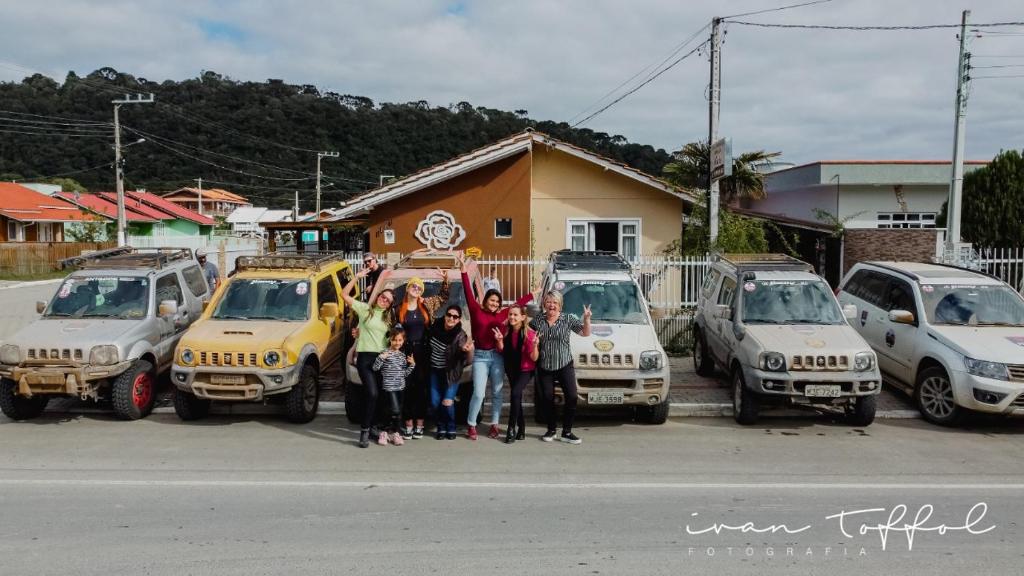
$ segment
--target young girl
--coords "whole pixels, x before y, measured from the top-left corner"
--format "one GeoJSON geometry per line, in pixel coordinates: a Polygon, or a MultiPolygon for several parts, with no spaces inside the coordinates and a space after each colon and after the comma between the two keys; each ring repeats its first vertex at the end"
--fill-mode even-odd
{"type": "Polygon", "coordinates": [[[461,307],[451,304],[446,310],[444,316],[436,320],[431,327],[428,337],[429,345],[431,396],[431,404],[437,416],[437,429],[435,438],[452,440],[456,439],[456,427],[454,401],[465,365],[473,360],[473,344],[461,326],[461,307]]]}
{"type": "Polygon", "coordinates": [[[532,378],[539,355],[539,340],[536,332],[528,327],[528,320],[523,306],[511,305],[508,314],[508,333],[504,335],[499,327],[493,328],[497,348],[502,354],[506,374],[511,385],[511,404],[505,442],[509,444],[525,438],[525,423],[522,405],[522,395],[525,388],[532,378]]]}
{"type": "Polygon", "coordinates": [[[390,323],[390,312],[394,297],[393,291],[386,289],[380,292],[372,305],[357,301],[351,295],[358,279],[369,275],[369,270],[365,268],[354,276],[343,289],[342,296],[345,302],[357,315],[359,322],[358,336],[356,342],[356,365],[365,393],[365,404],[359,442],[361,449],[369,446],[370,429],[375,416],[380,385],[376,373],[371,369],[376,357],[387,348],[387,334],[390,323]]]}
{"type": "Polygon", "coordinates": [[[389,348],[379,354],[373,364],[373,371],[380,372],[386,408],[390,417],[386,431],[381,433],[378,440],[378,444],[387,445],[390,435],[390,441],[396,446],[402,446],[404,441],[400,431],[402,404],[402,395],[406,385],[406,380],[415,368],[415,360],[412,355],[408,355],[402,350],[405,343],[405,331],[401,325],[397,324],[391,330],[389,336],[389,348]]]}

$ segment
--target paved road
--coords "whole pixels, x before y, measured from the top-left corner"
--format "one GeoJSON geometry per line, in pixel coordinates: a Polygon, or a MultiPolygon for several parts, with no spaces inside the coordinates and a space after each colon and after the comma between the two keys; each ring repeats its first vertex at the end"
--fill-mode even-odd
{"type": "Polygon", "coordinates": [[[162,414],[132,424],[88,415],[44,418],[27,424],[0,420],[0,554],[3,574],[276,574],[280,573],[477,574],[1018,574],[1021,560],[1019,519],[1024,511],[1024,427],[1017,423],[984,422],[969,430],[945,431],[918,421],[883,421],[861,430],[809,420],[774,420],[759,428],[741,428],[724,419],[689,419],[654,428],[590,419],[576,430],[585,440],[581,446],[541,443],[534,437],[510,447],[491,440],[413,441],[403,447],[355,448],[355,431],[339,417],[323,417],[303,427],[267,417],[219,417],[189,426],[162,414]],[[892,508],[909,505],[908,521],[925,504],[935,505],[934,516],[922,526],[961,526],[979,502],[973,530],[984,534],[918,532],[909,551],[905,532],[890,532],[884,550],[877,530],[858,534],[861,518],[871,525],[885,524],[892,508]],[[719,523],[741,526],[749,521],[757,529],[786,524],[772,535],[729,530],[692,535],[719,523]],[[826,516],[872,508],[884,510],[845,517],[844,526],[826,516]]]}
{"type": "Polygon", "coordinates": [[[39,282],[25,283],[6,283],[0,286],[0,342],[18,330],[32,321],[38,316],[35,311],[35,302],[41,300],[47,301],[52,297],[58,286],[60,279],[39,282]]]}

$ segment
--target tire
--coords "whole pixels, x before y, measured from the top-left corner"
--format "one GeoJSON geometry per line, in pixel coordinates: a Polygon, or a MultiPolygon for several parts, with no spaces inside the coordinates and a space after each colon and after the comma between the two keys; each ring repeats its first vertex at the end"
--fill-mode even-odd
{"type": "Polygon", "coordinates": [[[851,425],[859,427],[863,427],[868,426],[873,423],[876,413],[878,395],[860,396],[856,401],[856,403],[847,415],[847,422],[851,425]]]}
{"type": "Polygon", "coordinates": [[[285,405],[286,418],[291,422],[300,424],[312,421],[317,413],[319,402],[319,375],[317,369],[312,364],[307,364],[302,367],[299,379],[286,396],[285,405]]]}
{"type": "Polygon", "coordinates": [[[5,378],[0,381],[0,408],[5,416],[13,420],[26,420],[38,417],[44,410],[49,400],[49,396],[43,395],[36,395],[30,398],[17,395],[17,383],[13,380],[5,378]]]}
{"type": "Polygon", "coordinates": [[[364,410],[365,412],[365,398],[363,386],[350,382],[346,382],[345,387],[345,396],[344,394],[346,416],[349,422],[355,424],[361,424],[364,410]]]}
{"type": "Polygon", "coordinates": [[[192,421],[202,419],[208,416],[211,404],[211,400],[197,398],[194,394],[179,389],[175,389],[174,398],[174,407],[176,415],[183,421],[192,421]]]}
{"type": "Polygon", "coordinates": [[[748,389],[741,369],[737,368],[734,372],[733,377],[733,404],[734,418],[736,422],[742,425],[750,425],[756,423],[758,418],[759,404],[759,400],[754,392],[748,389]]]}
{"type": "Polygon", "coordinates": [[[693,356],[695,371],[699,376],[709,377],[714,375],[714,362],[708,354],[707,343],[702,333],[699,329],[694,329],[694,336],[693,356]]]}
{"type": "Polygon", "coordinates": [[[114,412],[117,417],[124,420],[135,420],[143,418],[151,412],[155,403],[156,391],[156,377],[153,365],[148,361],[139,359],[135,362],[124,372],[116,377],[112,383],[111,395],[114,412]]]}
{"type": "Polygon", "coordinates": [[[956,405],[953,394],[952,384],[945,370],[941,367],[933,366],[922,371],[918,376],[914,392],[915,401],[919,410],[924,418],[931,423],[943,426],[952,426],[958,423],[964,412],[962,408],[956,405]]]}
{"type": "Polygon", "coordinates": [[[666,400],[654,406],[642,406],[637,408],[637,420],[643,423],[653,425],[660,425],[666,423],[669,413],[669,402],[666,398],[666,400]]]}

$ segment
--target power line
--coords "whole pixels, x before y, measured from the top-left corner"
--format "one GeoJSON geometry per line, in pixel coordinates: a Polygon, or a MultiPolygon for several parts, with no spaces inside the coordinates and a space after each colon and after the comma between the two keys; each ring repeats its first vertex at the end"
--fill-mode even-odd
{"type": "Polygon", "coordinates": [[[68,120],[78,124],[82,124],[105,125],[109,126],[110,122],[82,120],[60,116],[34,114],[30,113],[18,112],[7,110],[0,110],[0,113],[17,116],[41,118],[46,118],[56,120],[68,120]]]}
{"type": "MultiPolygon", "coordinates": [[[[797,29],[813,29],[859,31],[913,31],[937,29],[959,28],[960,24],[907,25],[895,26],[854,26],[832,25],[766,23],[732,20],[728,20],[727,23],[745,26],[768,28],[797,29]]],[[[1005,22],[974,24],[975,27],[991,27],[1024,26],[1024,21],[1016,21],[1014,22],[1005,22]]]]}
{"type": "Polygon", "coordinates": [[[833,0],[816,0],[807,2],[774,8],[732,15],[723,17],[723,19],[755,15],[801,7],[824,3],[830,2],[833,0]]]}
{"type": "Polygon", "coordinates": [[[96,166],[78,170],[43,176],[34,176],[33,179],[47,179],[68,176],[81,173],[97,170],[101,168],[112,168],[113,164],[109,162],[96,166]]]}
{"type": "Polygon", "coordinates": [[[1008,65],[995,65],[975,66],[971,66],[971,69],[988,69],[1011,68],[1020,68],[1024,67],[1024,64],[1012,64],[1008,65]]]}
{"type": "Polygon", "coordinates": [[[101,134],[77,133],[53,132],[47,132],[0,129],[0,133],[18,134],[42,136],[74,137],[109,138],[109,134],[99,135],[101,134]]]}
{"type": "Polygon", "coordinates": [[[1010,78],[1020,78],[1024,77],[1024,74],[1020,75],[999,75],[977,76],[971,76],[969,80],[983,79],[987,79],[1010,78]]]}

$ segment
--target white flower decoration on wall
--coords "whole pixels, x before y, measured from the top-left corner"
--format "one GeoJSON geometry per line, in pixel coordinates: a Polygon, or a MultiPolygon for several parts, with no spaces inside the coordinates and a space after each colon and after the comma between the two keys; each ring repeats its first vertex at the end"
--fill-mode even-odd
{"type": "Polygon", "coordinates": [[[436,210],[429,213],[424,220],[420,221],[415,232],[415,237],[428,248],[447,250],[457,247],[466,237],[465,229],[460,225],[456,223],[453,215],[446,211],[436,210]]]}

